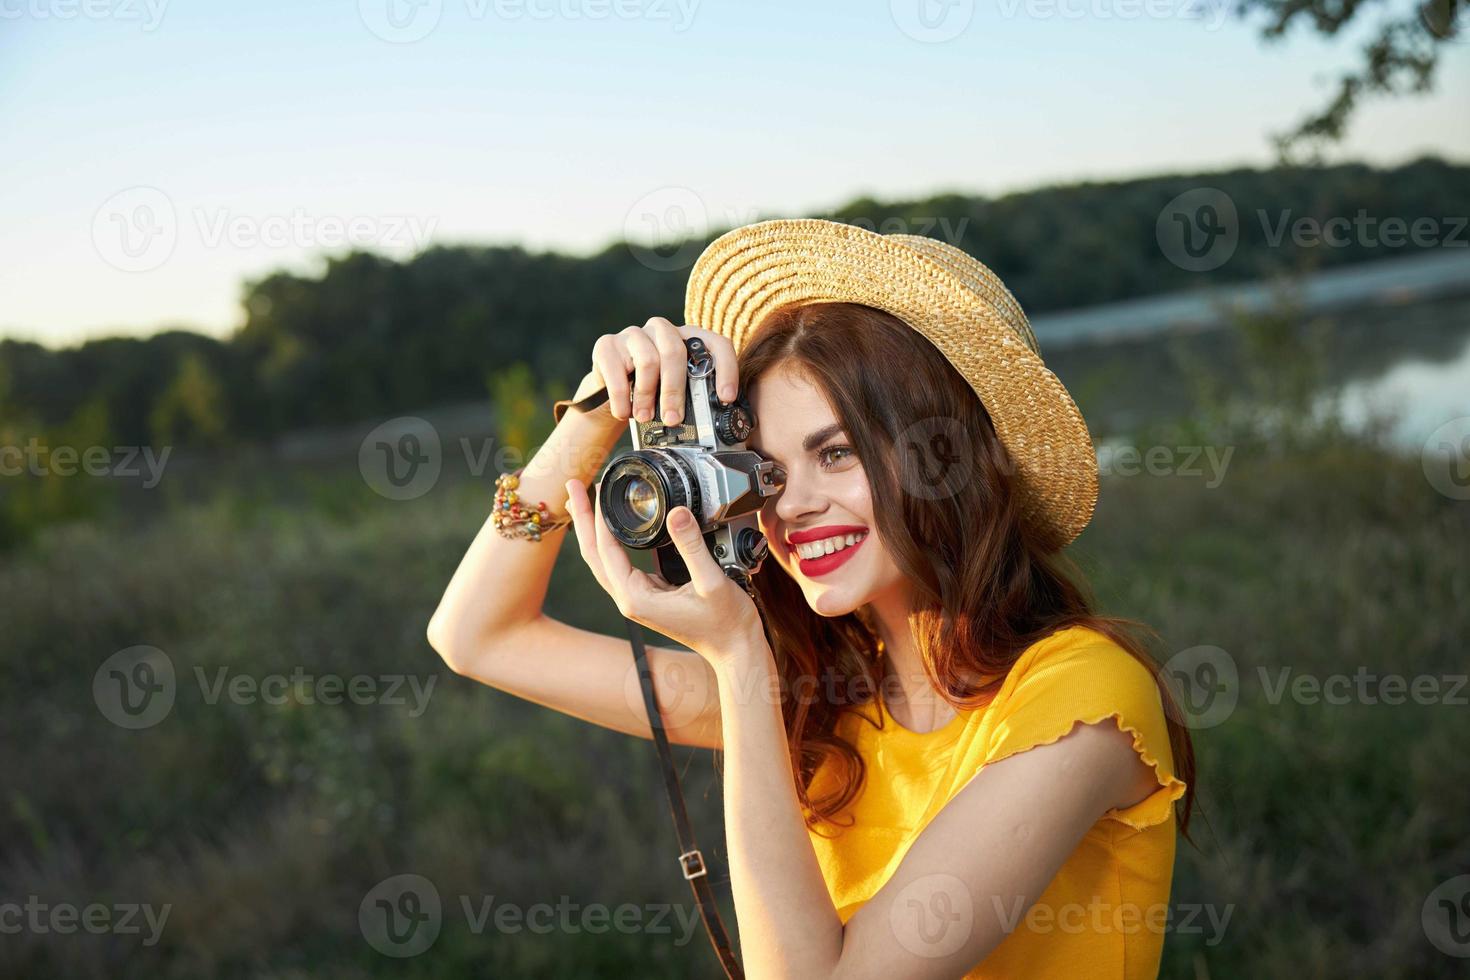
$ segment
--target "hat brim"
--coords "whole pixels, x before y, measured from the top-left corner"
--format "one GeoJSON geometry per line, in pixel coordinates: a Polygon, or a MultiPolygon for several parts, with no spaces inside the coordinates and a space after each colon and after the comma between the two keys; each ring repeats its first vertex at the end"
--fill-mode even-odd
{"type": "Polygon", "coordinates": [[[1092,518],[1098,491],[1098,459],[1087,425],[1067,389],[1030,346],[1029,327],[1019,336],[1015,318],[1025,319],[1007,291],[988,286],[989,270],[960,250],[930,239],[920,248],[908,243],[913,236],[883,235],[855,226],[819,219],[778,219],[735,228],[712,241],[691,269],[686,294],[685,321],[727,337],[739,353],[768,313],[789,304],[848,301],[881,309],[901,319],[927,338],[967,380],[988,412],[1000,441],[1016,463],[1023,517],[1052,549],[1071,543],[1092,518]]]}

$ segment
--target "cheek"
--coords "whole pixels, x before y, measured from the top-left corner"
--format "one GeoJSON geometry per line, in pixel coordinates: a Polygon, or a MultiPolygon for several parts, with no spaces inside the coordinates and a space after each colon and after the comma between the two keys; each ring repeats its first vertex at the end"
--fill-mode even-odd
{"type": "Polygon", "coordinates": [[[853,471],[842,474],[841,484],[833,488],[833,500],[837,505],[857,519],[857,522],[873,528],[873,501],[867,479],[860,467],[855,467],[853,471]]]}
{"type": "Polygon", "coordinates": [[[787,550],[778,527],[779,523],[776,518],[774,502],[768,501],[758,513],[758,523],[759,529],[766,538],[771,555],[784,565],[787,559],[787,550]]]}
{"type": "MultiPolygon", "coordinates": [[[[867,526],[870,530],[870,538],[867,543],[872,549],[872,559],[876,559],[878,568],[890,570],[897,568],[885,546],[875,519],[873,499],[870,486],[860,469],[851,475],[851,480],[844,479],[844,485],[834,492],[834,503],[855,518],[854,522],[867,526]]],[[[846,479],[850,474],[842,474],[846,479]]]]}
{"type": "Polygon", "coordinates": [[[768,537],[775,538],[778,522],[775,511],[775,497],[765,503],[758,512],[759,529],[768,537]]]}

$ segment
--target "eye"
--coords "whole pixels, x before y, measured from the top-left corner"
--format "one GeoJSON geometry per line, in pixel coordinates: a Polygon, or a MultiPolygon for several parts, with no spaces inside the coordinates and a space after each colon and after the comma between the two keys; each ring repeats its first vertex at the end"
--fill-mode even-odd
{"type": "Polygon", "coordinates": [[[824,448],[818,452],[819,464],[823,470],[833,469],[839,464],[855,454],[850,446],[838,445],[824,448]],[[834,457],[833,461],[827,462],[834,457]]]}

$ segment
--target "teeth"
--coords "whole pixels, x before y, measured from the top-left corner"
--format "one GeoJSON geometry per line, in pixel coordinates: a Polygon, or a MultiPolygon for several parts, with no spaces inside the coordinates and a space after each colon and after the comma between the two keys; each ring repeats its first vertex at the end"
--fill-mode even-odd
{"type": "Polygon", "coordinates": [[[795,545],[794,549],[802,559],[810,560],[824,556],[851,546],[866,537],[867,532],[861,532],[795,545]]]}

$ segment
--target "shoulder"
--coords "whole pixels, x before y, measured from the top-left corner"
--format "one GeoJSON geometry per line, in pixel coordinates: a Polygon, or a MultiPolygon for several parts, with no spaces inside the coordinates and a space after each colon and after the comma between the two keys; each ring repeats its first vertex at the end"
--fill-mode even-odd
{"type": "Polygon", "coordinates": [[[1072,626],[1056,631],[1026,649],[1013,666],[997,697],[998,702],[1026,701],[1041,694],[1066,694],[1070,701],[1095,703],[1113,701],[1128,705],[1155,704],[1162,710],[1154,668],[1138,658],[1110,636],[1092,627],[1072,626]]]}
{"type": "Polygon", "coordinates": [[[992,763],[1038,746],[1054,744],[1083,726],[1097,726],[1070,740],[1079,752],[1087,745],[1101,752],[1113,751],[1108,745],[1126,744],[1153,774],[1161,790],[1148,805],[1123,811],[1118,817],[1137,828],[1159,822],[1186,787],[1175,776],[1166,715],[1155,669],[1104,633],[1088,627],[1069,627],[1050,635],[1026,650],[1016,662],[989,710],[984,741],[985,762],[992,763]]]}

